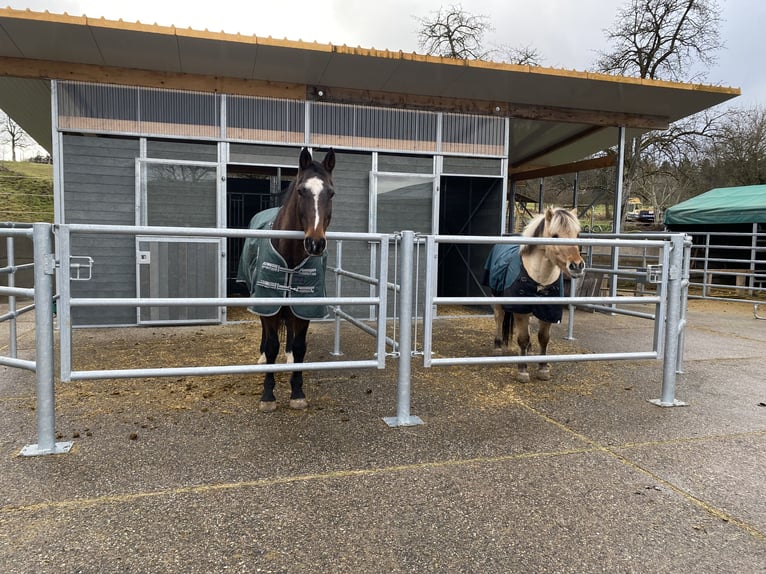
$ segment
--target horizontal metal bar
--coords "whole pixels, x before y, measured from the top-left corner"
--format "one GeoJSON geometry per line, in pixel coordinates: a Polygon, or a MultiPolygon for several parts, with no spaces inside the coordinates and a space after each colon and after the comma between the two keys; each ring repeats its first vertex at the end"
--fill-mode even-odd
{"type": "Polygon", "coordinates": [[[323,298],[319,297],[263,298],[249,298],[239,297],[237,298],[71,298],[70,307],[141,307],[164,306],[170,307],[187,306],[236,306],[240,307],[258,305],[303,306],[316,305],[380,305],[380,297],[331,297],[323,298]]]}
{"type": "Polygon", "coordinates": [[[602,311],[607,313],[623,315],[653,320],[656,318],[654,314],[635,311],[625,309],[621,309],[617,307],[606,306],[585,304],[586,305],[580,305],[580,307],[597,311],[602,311]]]}
{"type": "Polygon", "coordinates": [[[430,301],[435,304],[450,305],[463,305],[520,304],[530,305],[545,304],[558,304],[562,305],[577,304],[608,303],[633,304],[655,304],[661,302],[661,297],[655,296],[638,297],[619,296],[617,297],[435,297],[430,301]]]}
{"type": "Polygon", "coordinates": [[[447,366],[466,365],[489,364],[494,365],[524,363],[555,362],[617,360],[628,360],[657,359],[660,355],[656,352],[616,353],[573,354],[569,355],[528,355],[523,357],[518,355],[453,358],[446,357],[431,358],[429,363],[433,366],[447,366]]]}
{"type": "MultiPolygon", "coordinates": [[[[207,237],[238,237],[242,238],[257,237],[303,238],[305,233],[298,231],[258,230],[242,229],[214,228],[172,227],[148,226],[105,225],[66,224],[72,234],[97,234],[147,236],[207,237]]],[[[390,236],[386,234],[339,232],[327,232],[326,237],[331,240],[351,240],[380,241],[389,240],[390,236]]]]}
{"type": "Polygon", "coordinates": [[[0,322],[2,322],[10,319],[14,319],[22,315],[35,309],[35,305],[33,304],[24,307],[20,309],[16,309],[15,311],[6,313],[7,314],[0,315],[0,322]]]}
{"type": "Polygon", "coordinates": [[[313,371],[358,368],[380,368],[377,360],[360,360],[358,361],[319,362],[296,363],[241,365],[190,367],[178,367],[106,370],[72,371],[70,375],[70,380],[82,380],[167,377],[227,375],[235,375],[272,372],[313,371]]]}
{"type": "Polygon", "coordinates": [[[378,285],[380,281],[376,278],[356,273],[338,268],[331,268],[330,270],[337,274],[337,275],[352,278],[371,285],[378,285]]]}
{"type": "Polygon", "coordinates": [[[487,236],[438,235],[433,237],[436,243],[466,244],[516,244],[523,245],[527,244],[558,245],[580,245],[632,247],[661,247],[666,246],[667,242],[659,240],[639,240],[617,239],[612,240],[579,238],[573,239],[512,236],[501,237],[487,236]]]}
{"type": "Polygon", "coordinates": [[[0,225],[0,237],[21,237],[32,238],[33,232],[32,228],[25,229],[15,228],[8,228],[0,225]]]}
{"type": "Polygon", "coordinates": [[[29,263],[25,264],[8,266],[0,268],[0,274],[7,274],[14,273],[21,270],[30,269],[34,268],[34,263],[29,263]]]}
{"type": "Polygon", "coordinates": [[[34,297],[34,288],[24,288],[10,287],[0,286],[0,296],[12,296],[32,298],[34,297]]]}
{"type": "Polygon", "coordinates": [[[34,361],[24,360],[10,357],[0,356],[0,365],[5,366],[24,369],[32,371],[36,371],[36,362],[34,361]]]}

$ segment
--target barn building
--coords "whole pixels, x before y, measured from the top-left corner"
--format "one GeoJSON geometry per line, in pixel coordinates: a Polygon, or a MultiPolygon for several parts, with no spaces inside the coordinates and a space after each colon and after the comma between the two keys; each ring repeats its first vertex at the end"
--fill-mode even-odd
{"type": "MultiPolygon", "coordinates": [[[[611,165],[615,156],[604,152],[641,133],[658,128],[736,97],[739,89],[644,80],[572,71],[476,61],[461,61],[406,53],[292,41],[9,9],[0,9],[0,106],[54,156],[55,222],[228,228],[245,227],[253,213],[274,204],[296,169],[301,146],[311,147],[319,158],[332,146],[337,153],[336,183],[338,194],[331,231],[390,232],[407,229],[422,233],[496,235],[506,232],[508,195],[515,180],[611,165]]],[[[239,244],[235,241],[82,236],[73,238],[73,252],[96,260],[92,280],[72,285],[73,296],[223,296],[234,291],[239,244]]],[[[225,309],[77,309],[72,319],[76,325],[120,325],[225,321],[225,309]]],[[[476,295],[486,250],[466,247],[439,253],[440,295],[476,295]]],[[[369,271],[369,249],[361,245],[344,256],[344,266],[369,271]]]]}

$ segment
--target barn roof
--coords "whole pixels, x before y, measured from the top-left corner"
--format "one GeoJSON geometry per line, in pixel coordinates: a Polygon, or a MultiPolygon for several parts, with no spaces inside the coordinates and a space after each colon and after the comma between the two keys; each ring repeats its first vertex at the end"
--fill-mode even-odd
{"type": "Polygon", "coordinates": [[[752,185],[736,187],[716,188],[673,206],[665,211],[664,223],[669,226],[753,223],[766,223],[766,185],[752,185]]]}
{"type": "Polygon", "coordinates": [[[539,168],[579,160],[616,144],[618,125],[626,126],[629,137],[651,129],[664,129],[668,124],[731,99],[741,92],[736,88],[647,80],[567,70],[425,56],[418,54],[221,33],[4,8],[0,10],[0,106],[43,146],[51,149],[50,78],[308,99],[322,98],[331,101],[499,115],[511,118],[510,168],[517,169],[539,168]]]}

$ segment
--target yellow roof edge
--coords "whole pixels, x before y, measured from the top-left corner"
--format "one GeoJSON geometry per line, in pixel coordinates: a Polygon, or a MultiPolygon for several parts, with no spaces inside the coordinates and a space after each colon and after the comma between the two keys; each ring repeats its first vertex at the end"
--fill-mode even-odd
{"type": "Polygon", "coordinates": [[[402,51],[380,50],[373,48],[353,47],[298,40],[279,39],[268,37],[196,30],[191,28],[182,28],[137,22],[133,23],[120,20],[110,20],[103,17],[94,18],[47,12],[36,12],[29,9],[20,10],[7,7],[0,9],[0,17],[13,18],[87,26],[103,27],[122,30],[170,35],[192,38],[237,42],[367,57],[372,57],[415,62],[439,64],[500,71],[516,72],[629,84],[688,90],[695,90],[734,95],[741,95],[741,88],[695,83],[686,83],[663,80],[652,80],[593,72],[475,60],[462,60],[402,51]]]}

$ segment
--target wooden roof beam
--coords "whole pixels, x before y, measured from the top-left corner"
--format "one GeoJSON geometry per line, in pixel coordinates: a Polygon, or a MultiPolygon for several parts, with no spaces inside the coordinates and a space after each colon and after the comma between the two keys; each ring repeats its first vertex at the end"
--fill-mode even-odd
{"type": "Polygon", "coordinates": [[[591,170],[607,168],[616,165],[617,157],[614,153],[609,154],[585,160],[544,168],[513,172],[515,171],[511,171],[509,176],[512,181],[521,181],[548,177],[591,170]]]}

